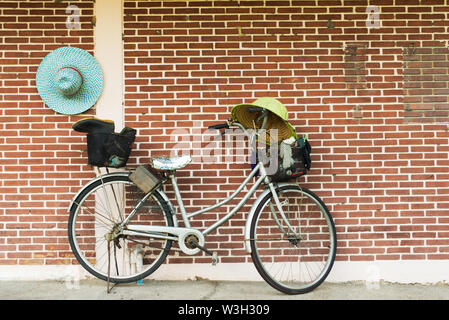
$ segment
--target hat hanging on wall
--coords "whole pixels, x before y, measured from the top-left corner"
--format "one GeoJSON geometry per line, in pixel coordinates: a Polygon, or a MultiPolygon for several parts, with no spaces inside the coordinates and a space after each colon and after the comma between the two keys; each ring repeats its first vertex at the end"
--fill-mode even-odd
{"type": "Polygon", "coordinates": [[[70,115],[81,113],[91,108],[96,102],[102,93],[103,87],[103,72],[97,60],[88,52],[79,48],[73,47],[61,47],[51,52],[42,60],[37,71],[36,78],[36,85],[40,96],[47,106],[58,113],[70,115]]]}

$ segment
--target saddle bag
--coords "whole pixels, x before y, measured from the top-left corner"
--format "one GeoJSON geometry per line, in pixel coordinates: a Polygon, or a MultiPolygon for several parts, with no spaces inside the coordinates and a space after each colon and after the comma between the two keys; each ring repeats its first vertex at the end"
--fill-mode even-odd
{"type": "Polygon", "coordinates": [[[75,131],[87,133],[88,164],[100,167],[110,167],[117,168],[125,166],[129,158],[131,151],[131,146],[135,139],[136,130],[126,126],[120,133],[114,133],[114,124],[112,121],[96,119],[97,118],[88,118],[76,122],[72,127],[75,131]]]}
{"type": "Polygon", "coordinates": [[[272,182],[285,182],[299,177],[306,174],[309,169],[310,171],[311,164],[311,160],[310,156],[311,152],[311,148],[310,144],[305,136],[303,136],[296,139],[292,145],[282,146],[285,148],[291,148],[291,151],[287,152],[279,152],[278,162],[279,164],[277,172],[271,176],[272,182]],[[285,161],[285,157],[291,157],[290,161],[285,161]],[[288,164],[287,166],[283,165],[287,162],[288,164]]]}
{"type": "Polygon", "coordinates": [[[91,133],[87,135],[88,159],[88,164],[101,167],[110,167],[117,168],[125,166],[131,152],[131,144],[134,142],[136,130],[126,127],[119,133],[91,133]]]}

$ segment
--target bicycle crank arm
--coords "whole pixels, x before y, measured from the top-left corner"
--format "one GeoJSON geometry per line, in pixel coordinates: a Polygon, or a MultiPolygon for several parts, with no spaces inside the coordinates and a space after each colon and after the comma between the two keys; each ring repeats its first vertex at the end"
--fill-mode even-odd
{"type": "Polygon", "coordinates": [[[207,254],[211,256],[213,256],[214,253],[203,247],[199,245],[199,244],[192,240],[190,240],[189,243],[192,247],[194,247],[198,248],[207,254]]]}
{"type": "Polygon", "coordinates": [[[190,240],[189,243],[192,246],[198,248],[207,254],[211,256],[212,256],[212,265],[214,266],[217,264],[218,260],[218,253],[215,251],[213,252],[201,246],[193,240],[190,240]]]}

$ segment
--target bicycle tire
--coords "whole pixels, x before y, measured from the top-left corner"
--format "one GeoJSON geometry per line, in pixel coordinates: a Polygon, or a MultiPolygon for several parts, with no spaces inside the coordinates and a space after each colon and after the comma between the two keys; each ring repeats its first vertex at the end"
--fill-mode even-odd
{"type": "Polygon", "coordinates": [[[288,209],[292,208],[292,214],[282,206],[285,214],[296,234],[292,235],[282,218],[276,223],[272,209],[275,205],[270,210],[266,210],[272,196],[270,192],[262,199],[257,208],[251,223],[250,232],[251,258],[261,277],[270,285],[277,290],[287,294],[302,294],[312,291],[325,280],[332,268],[336,254],[337,240],[335,226],[329,211],[321,199],[309,190],[295,185],[289,185],[275,188],[282,204],[288,203],[288,209]],[[303,196],[307,203],[301,202],[299,206],[289,204],[293,201],[291,197],[284,200],[284,195],[295,193],[303,196]],[[315,272],[316,266],[320,267],[318,275],[309,281],[302,279],[315,272]],[[318,209],[307,212],[300,209],[304,204],[304,208],[318,209]],[[294,216],[298,220],[294,223],[289,218],[294,216]]]}
{"type": "MultiPolygon", "coordinates": [[[[107,231],[107,226],[100,225],[105,219],[112,218],[103,225],[110,223],[115,222],[111,214],[107,218],[103,212],[97,214],[99,204],[95,204],[94,215],[95,219],[92,225],[92,210],[86,209],[87,213],[82,212],[84,203],[89,200],[94,193],[102,188],[106,189],[108,185],[119,184],[123,184],[124,195],[128,195],[123,197],[122,202],[124,212],[129,208],[128,203],[131,201],[127,190],[139,190],[127,175],[119,174],[111,174],[101,179],[95,180],[86,185],[74,200],[70,210],[68,225],[68,236],[71,249],[80,265],[91,274],[100,279],[106,281],[113,283],[127,283],[136,281],[145,278],[157,270],[166,258],[172,245],[172,240],[164,240],[165,243],[159,249],[161,250],[157,256],[145,270],[136,272],[135,274],[121,275],[118,269],[117,255],[115,253],[115,265],[110,263],[110,268],[109,272],[96,266],[103,257],[104,253],[101,257],[97,257],[97,247],[101,241],[102,235],[92,237],[92,233],[100,233],[104,227],[107,231]],[[92,252],[92,247],[95,239],[95,252],[92,252]],[[109,275],[110,270],[114,270],[116,274],[109,275]],[[77,236],[84,237],[80,241],[77,236]],[[85,247],[86,253],[81,249],[85,247]],[[95,260],[95,264],[91,261],[95,260]],[[95,254],[94,258],[91,256],[95,254]]],[[[161,212],[162,218],[156,215],[155,216],[159,222],[165,221],[165,226],[173,226],[172,213],[167,203],[160,194],[158,190],[155,190],[150,198],[154,200],[161,212]]],[[[117,240],[118,245],[114,242],[112,246],[115,251],[119,246],[123,253],[124,261],[122,265],[124,271],[126,263],[125,258],[132,259],[124,256],[127,249],[131,255],[131,247],[137,251],[137,245],[129,247],[130,242],[138,242],[127,235],[122,237],[117,240]],[[125,239],[129,240],[128,244],[124,247],[125,239]]],[[[144,212],[140,212],[133,217],[133,221],[137,218],[148,223],[152,213],[144,212]]],[[[142,249],[142,261],[144,261],[152,249],[142,249]]],[[[115,198],[117,196],[117,189],[112,186],[110,188],[115,198]]],[[[144,204],[140,207],[143,211],[151,207],[144,204]]],[[[139,199],[141,193],[137,192],[139,199]]],[[[100,201],[97,198],[96,203],[100,201]]],[[[119,205],[116,206],[120,209],[119,205]]]]}

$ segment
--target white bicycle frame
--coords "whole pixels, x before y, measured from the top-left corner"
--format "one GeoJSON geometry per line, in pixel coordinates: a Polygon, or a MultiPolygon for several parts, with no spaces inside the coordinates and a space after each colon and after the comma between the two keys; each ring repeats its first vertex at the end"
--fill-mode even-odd
{"type": "MultiPolygon", "coordinates": [[[[267,193],[271,192],[277,208],[280,215],[291,233],[296,234],[286,217],[273,183],[269,181],[263,163],[259,162],[253,169],[246,179],[242,183],[229,197],[216,204],[189,214],[186,211],[174,174],[170,176],[179,208],[185,227],[179,227],[173,207],[164,192],[159,188],[158,192],[163,195],[164,200],[168,202],[173,211],[174,223],[174,227],[127,224],[139,208],[139,203],[134,209],[128,217],[122,222],[121,226],[127,228],[123,228],[122,234],[172,240],[176,241],[184,238],[186,234],[195,234],[201,239],[206,235],[213,231],[230,219],[248,200],[264,181],[268,187],[256,200],[253,205],[248,216],[245,228],[245,237],[246,249],[250,254],[249,237],[250,223],[255,212],[255,209],[267,193]],[[203,213],[211,211],[224,205],[235,198],[256,174],[258,170],[261,174],[254,184],[247,193],[233,209],[223,217],[207,228],[202,231],[190,227],[190,219],[203,213]]],[[[182,250],[189,254],[195,254],[199,250],[182,250]]],[[[151,196],[152,191],[142,198],[141,203],[151,196]]],[[[204,241],[200,241],[200,245],[204,245],[204,241]]],[[[284,183],[279,186],[287,185],[289,183],[284,183]]],[[[184,249],[181,244],[181,249],[184,249]]]]}
{"type": "MultiPolygon", "coordinates": [[[[175,212],[172,205],[159,185],[158,191],[169,205],[173,213],[174,227],[140,225],[128,224],[141,205],[151,196],[152,192],[147,193],[120,226],[122,234],[129,235],[148,237],[178,241],[183,252],[187,254],[196,254],[200,249],[189,249],[182,243],[188,234],[194,234],[199,240],[199,246],[204,246],[204,236],[213,231],[234,216],[255,192],[263,182],[269,187],[256,199],[247,218],[245,229],[245,245],[247,253],[251,252],[249,241],[250,226],[255,210],[267,193],[271,192],[278,211],[288,230],[280,224],[272,205],[270,206],[274,219],[278,225],[285,234],[289,233],[297,236],[285,215],[274,185],[268,176],[263,162],[259,161],[248,176],[234,192],[227,198],[216,204],[189,214],[186,211],[174,172],[170,172],[170,177],[173,187],[178,205],[185,227],[179,227],[175,212]],[[233,209],[223,217],[201,232],[196,228],[191,228],[190,219],[203,213],[211,211],[224,205],[235,198],[249,182],[256,175],[258,171],[260,175],[254,184],[247,193],[233,209]]],[[[248,132],[239,124],[235,124],[239,127],[249,136],[248,132]]],[[[278,186],[288,185],[292,183],[283,183],[278,186]]],[[[249,138],[254,138],[254,135],[249,138]]]]}

